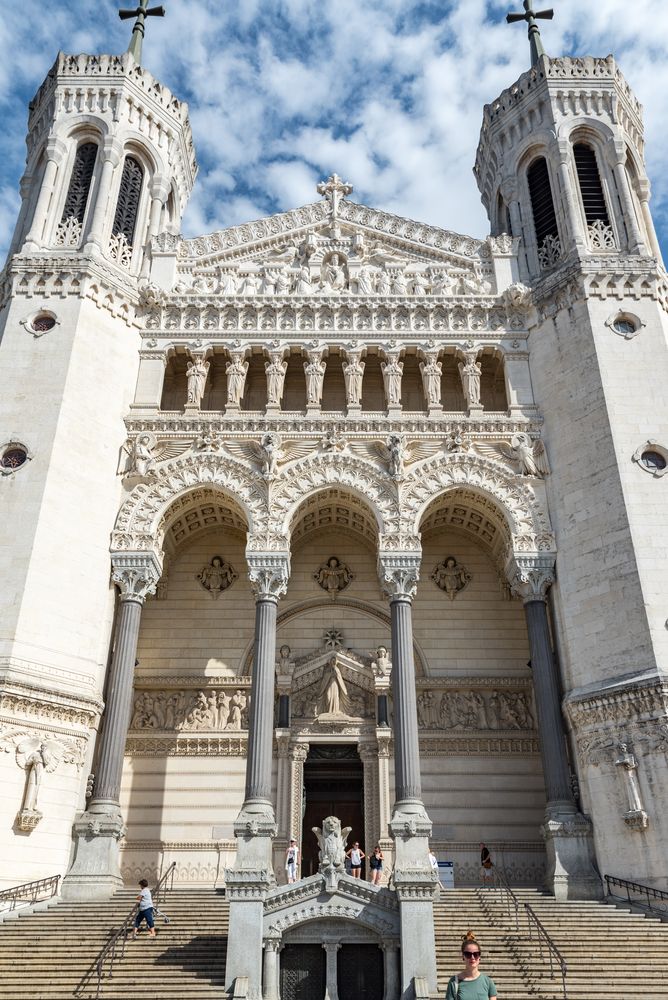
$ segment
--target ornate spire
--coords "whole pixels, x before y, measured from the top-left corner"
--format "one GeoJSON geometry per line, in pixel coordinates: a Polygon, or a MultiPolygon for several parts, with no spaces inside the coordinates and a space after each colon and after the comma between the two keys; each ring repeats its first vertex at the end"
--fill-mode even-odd
{"type": "Polygon", "coordinates": [[[145,23],[146,17],[153,16],[165,17],[165,10],[163,6],[159,6],[148,8],[148,4],[149,0],[139,0],[138,6],[134,9],[129,10],[125,9],[118,10],[120,19],[124,20],[132,18],[137,18],[132,33],[130,42],[127,51],[131,53],[137,64],[141,62],[142,47],[143,39],[145,32],[145,23]]]}
{"type": "Polygon", "coordinates": [[[342,181],[338,175],[334,173],[325,181],[318,183],[317,192],[330,200],[332,216],[335,220],[338,213],[338,208],[341,198],[353,192],[353,185],[342,181]]]}
{"type": "Polygon", "coordinates": [[[513,23],[521,21],[526,21],[528,25],[528,35],[530,43],[531,52],[532,66],[537,64],[541,56],[546,54],[541,41],[540,32],[536,21],[539,19],[551,20],[554,15],[553,9],[549,9],[537,12],[533,10],[533,0],[524,0],[525,13],[521,14],[517,13],[508,13],[506,19],[507,23],[513,23]]]}

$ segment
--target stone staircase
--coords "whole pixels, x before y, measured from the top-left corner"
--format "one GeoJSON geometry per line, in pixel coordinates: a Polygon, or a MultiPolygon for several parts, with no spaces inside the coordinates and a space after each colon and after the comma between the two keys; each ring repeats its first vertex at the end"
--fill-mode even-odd
{"type": "MultiPolygon", "coordinates": [[[[517,897],[530,904],[568,962],[568,1000],[668,1000],[668,924],[627,910],[597,903],[559,903],[535,890],[516,890],[517,897]]],[[[101,1000],[140,997],[144,1000],[222,1000],[228,925],[228,907],[224,897],[212,889],[174,889],[163,906],[170,919],[169,925],[157,920],[158,936],[154,942],[143,932],[137,941],[128,940],[124,958],[116,964],[113,979],[103,979],[101,1000]]],[[[80,903],[60,902],[34,913],[23,912],[16,918],[0,923],[0,1000],[29,997],[33,1000],[93,1000],[97,981],[93,978],[85,990],[76,990],[113,928],[118,927],[134,902],[135,890],[126,890],[103,902],[80,903]]],[[[537,943],[530,940],[524,922],[517,936],[498,888],[442,890],[435,908],[438,972],[441,998],[450,975],[462,967],[459,952],[461,935],[471,927],[480,939],[483,951],[483,969],[496,979],[500,1000],[563,1000],[559,970],[551,980],[547,955],[541,959],[537,943]]]]}
{"type": "MultiPolygon", "coordinates": [[[[568,1000],[668,1000],[668,925],[643,914],[595,902],[558,902],[538,890],[516,889],[515,894],[522,903],[529,903],[566,961],[568,968],[566,980],[568,1000]]],[[[460,948],[462,935],[471,927],[480,941],[483,954],[481,970],[492,976],[498,988],[500,1000],[563,1000],[561,973],[555,963],[554,978],[550,978],[549,958],[545,949],[541,958],[537,940],[529,937],[526,919],[520,914],[520,932],[516,934],[514,915],[509,919],[505,896],[499,888],[442,890],[435,908],[438,980],[444,991],[450,976],[462,967],[460,948]]]]}
{"type": "MultiPolygon", "coordinates": [[[[229,906],[223,896],[212,889],[174,889],[160,907],[170,918],[169,924],[156,919],[157,939],[151,940],[144,930],[136,941],[127,940],[124,958],[115,964],[112,978],[102,981],[101,1000],[137,999],[146,1000],[190,1000],[221,999],[224,981],[229,906]]],[[[62,901],[44,911],[22,914],[0,924],[0,999],[11,1000],[26,997],[37,1000],[71,1000],[76,995],[82,1000],[90,1000],[96,996],[97,977],[93,976],[87,988],[80,992],[75,991],[109,936],[111,928],[118,928],[129,911],[136,897],[136,890],[123,890],[107,901],[78,903],[62,901]]]]}

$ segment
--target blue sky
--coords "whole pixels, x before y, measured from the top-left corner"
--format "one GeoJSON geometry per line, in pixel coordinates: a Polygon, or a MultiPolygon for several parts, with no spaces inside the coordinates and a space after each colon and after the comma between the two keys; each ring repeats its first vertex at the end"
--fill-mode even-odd
{"type": "MultiPolygon", "coordinates": [[[[529,66],[529,50],[523,25],[506,26],[504,12],[523,7],[519,0],[283,0],[164,0],[168,17],[149,22],[143,63],[190,106],[200,174],[182,226],[186,236],[205,232],[315,200],[315,183],[335,170],[354,185],[352,199],[477,237],[488,230],[472,173],[482,108],[529,66]]],[[[0,24],[0,101],[3,125],[0,164],[0,256],[4,256],[18,210],[18,184],[24,164],[27,105],[61,48],[68,52],[119,52],[128,46],[130,23],[118,20],[116,0],[41,0],[33,6],[5,3],[0,24]]],[[[616,0],[554,0],[556,19],[543,25],[543,41],[549,54],[614,54],[645,108],[648,171],[653,185],[653,209],[664,251],[668,252],[668,132],[662,122],[668,83],[668,4],[663,0],[616,0]]]]}

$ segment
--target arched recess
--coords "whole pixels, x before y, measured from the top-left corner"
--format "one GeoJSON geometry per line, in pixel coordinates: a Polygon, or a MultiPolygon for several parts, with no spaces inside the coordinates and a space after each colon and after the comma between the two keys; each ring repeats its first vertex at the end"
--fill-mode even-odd
{"type": "Polygon", "coordinates": [[[140,483],[132,491],[119,510],[112,538],[112,550],[158,550],[162,548],[166,534],[180,513],[197,503],[207,503],[217,497],[223,505],[235,509],[247,526],[248,534],[261,533],[266,529],[267,516],[266,489],[264,482],[239,462],[222,455],[206,454],[200,456],[188,455],[170,462],[160,468],[156,481],[140,483]]]}

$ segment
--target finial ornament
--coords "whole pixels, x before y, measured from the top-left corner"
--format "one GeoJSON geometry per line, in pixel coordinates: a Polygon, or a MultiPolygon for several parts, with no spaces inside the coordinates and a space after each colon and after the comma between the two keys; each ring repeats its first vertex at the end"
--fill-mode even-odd
{"type": "Polygon", "coordinates": [[[553,9],[547,9],[543,11],[533,11],[533,0],[524,0],[524,4],[525,13],[521,14],[517,13],[508,13],[506,17],[507,23],[515,23],[521,21],[526,21],[528,25],[528,35],[530,43],[531,52],[532,66],[537,65],[541,56],[546,54],[541,41],[540,32],[536,21],[539,19],[550,20],[554,17],[554,13],[553,9]]]}
{"type": "Polygon", "coordinates": [[[119,16],[121,20],[126,20],[132,18],[136,18],[132,33],[130,42],[127,50],[133,57],[137,64],[141,63],[142,46],[145,30],[145,21],[146,17],[153,16],[165,17],[165,8],[162,6],[148,7],[149,0],[139,0],[138,6],[134,9],[123,9],[119,10],[119,16]]]}
{"type": "Polygon", "coordinates": [[[332,217],[336,219],[338,212],[338,208],[342,197],[353,192],[353,186],[347,182],[343,182],[335,172],[325,181],[318,183],[316,192],[329,199],[331,205],[332,217]]]}

